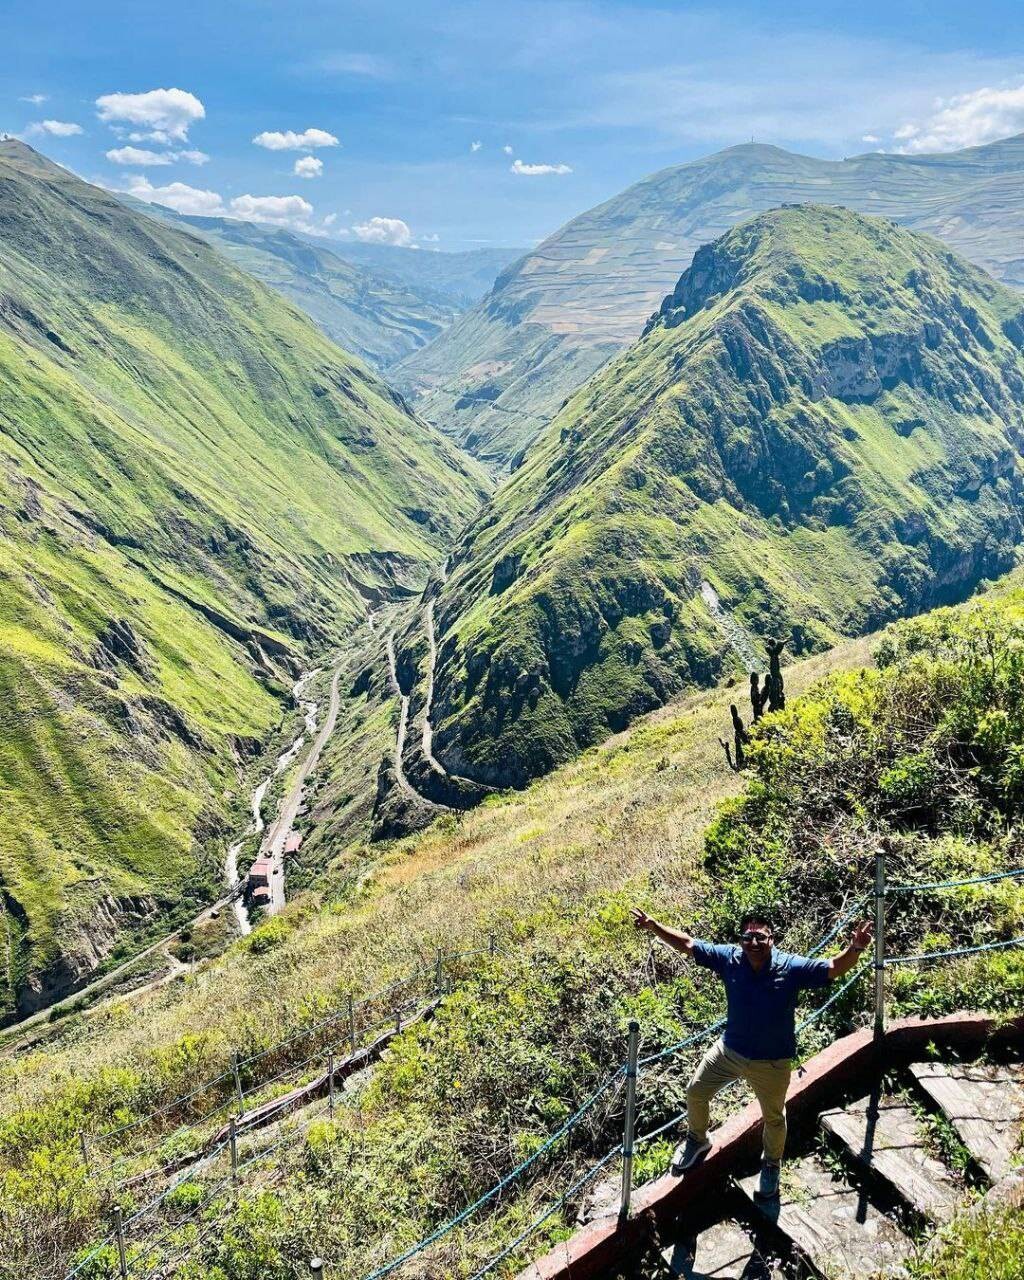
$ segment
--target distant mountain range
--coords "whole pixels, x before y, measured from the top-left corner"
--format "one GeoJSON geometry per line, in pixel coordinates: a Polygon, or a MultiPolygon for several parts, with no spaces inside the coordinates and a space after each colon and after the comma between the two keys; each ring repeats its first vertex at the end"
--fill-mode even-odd
{"type": "Polygon", "coordinates": [[[215,897],[223,875],[218,859],[238,782],[238,767],[280,721],[283,699],[310,650],[322,656],[364,621],[368,604],[416,591],[486,490],[484,474],[356,360],[331,343],[295,307],[234,266],[194,231],[141,215],[14,140],[0,142],[0,797],[3,811],[0,875],[5,964],[0,969],[0,1015],[41,1005],[175,909],[215,897]]]}
{"type": "Polygon", "coordinates": [[[236,219],[182,215],[168,208],[119,194],[118,199],[138,212],[191,228],[206,237],[235,263],[297,304],[333,341],[382,371],[442,333],[466,307],[486,292],[501,268],[519,254],[519,250],[440,253],[373,245],[350,244],[297,234],[285,229],[236,219]],[[425,257],[432,259],[428,265],[419,263],[425,257]]]}
{"type": "MultiPolygon", "coordinates": [[[[933,239],[837,207],[806,205],[778,209],[744,222],[698,254],[639,339],[573,396],[459,540],[434,606],[439,658],[433,686],[433,750],[448,771],[496,786],[521,785],[681,690],[764,662],[763,637],[785,636],[796,653],[819,649],[898,616],[962,598],[981,581],[1014,565],[1021,537],[1024,428],[1024,299],[933,239]]],[[[422,654],[415,628],[407,652],[422,654]]]]}
{"type": "Polygon", "coordinates": [[[409,355],[391,374],[397,386],[416,395],[419,411],[492,467],[505,467],[535,438],[563,401],[610,357],[634,340],[699,246],[760,211],[788,203],[815,202],[842,205],[932,233],[1007,284],[1024,286],[1024,139],[1024,135],[946,155],[864,155],[841,161],[821,160],[762,145],[744,145],[654,174],[578,217],[502,272],[491,293],[429,345],[409,355]]]}

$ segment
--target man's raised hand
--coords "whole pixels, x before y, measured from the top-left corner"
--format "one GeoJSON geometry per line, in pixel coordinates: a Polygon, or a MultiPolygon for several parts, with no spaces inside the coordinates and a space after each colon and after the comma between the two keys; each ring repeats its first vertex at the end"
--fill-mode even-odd
{"type": "Polygon", "coordinates": [[[642,931],[649,931],[654,923],[651,917],[641,909],[637,908],[630,908],[631,913],[635,927],[642,931]]]}
{"type": "Polygon", "coordinates": [[[863,921],[855,925],[851,940],[851,945],[858,950],[865,950],[871,944],[873,936],[873,929],[870,921],[863,921]]]}

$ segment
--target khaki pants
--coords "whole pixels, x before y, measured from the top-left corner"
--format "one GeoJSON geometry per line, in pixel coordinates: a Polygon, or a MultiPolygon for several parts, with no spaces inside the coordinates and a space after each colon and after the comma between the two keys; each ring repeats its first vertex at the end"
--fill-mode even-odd
{"type": "Polygon", "coordinates": [[[731,1081],[741,1078],[751,1087],[759,1103],[764,1119],[763,1144],[765,1159],[780,1161],[785,1147],[787,1128],[785,1102],[792,1068],[790,1059],[753,1060],[740,1056],[725,1046],[720,1038],[708,1051],[688,1085],[687,1096],[688,1125],[690,1133],[703,1140],[707,1136],[710,1100],[731,1081]]]}

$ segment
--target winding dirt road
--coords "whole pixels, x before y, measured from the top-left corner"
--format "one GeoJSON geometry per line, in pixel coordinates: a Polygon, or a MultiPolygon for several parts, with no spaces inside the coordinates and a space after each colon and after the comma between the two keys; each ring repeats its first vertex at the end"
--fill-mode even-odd
{"type": "MultiPolygon", "coordinates": [[[[332,679],[327,714],[315,739],[289,790],[282,798],[277,817],[267,833],[262,850],[271,862],[269,914],[276,914],[285,904],[284,845],[293,825],[303,798],[306,781],[318,763],[324,747],[335,727],[340,709],[339,685],[341,670],[340,665],[335,671],[332,679]]],[[[315,710],[315,704],[313,712],[307,712],[307,726],[315,710]]]]}
{"type": "Polygon", "coordinates": [[[394,643],[394,631],[387,635],[386,645],[391,681],[394,691],[400,702],[400,715],[396,738],[394,762],[396,778],[400,788],[411,797],[418,800],[424,800],[408,781],[404,771],[403,756],[408,727],[409,711],[409,697],[402,693],[397,674],[397,664],[394,643]]]}

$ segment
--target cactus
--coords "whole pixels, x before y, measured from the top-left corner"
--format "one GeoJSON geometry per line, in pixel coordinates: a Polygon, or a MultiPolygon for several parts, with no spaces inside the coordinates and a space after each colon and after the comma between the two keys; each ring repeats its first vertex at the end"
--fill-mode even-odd
{"type": "Polygon", "coordinates": [[[730,711],[732,720],[734,740],[732,748],[722,737],[718,739],[725,753],[729,766],[733,771],[738,772],[744,768],[746,763],[744,749],[750,739],[749,734],[743,723],[735,704],[730,704],[730,711]]]}
{"type": "Polygon", "coordinates": [[[761,684],[758,672],[750,672],[750,698],[754,723],[758,720],[766,709],[771,712],[783,710],[785,706],[784,680],[782,675],[780,658],[786,641],[770,639],[765,642],[769,658],[769,671],[761,684]]]}
{"type": "Polygon", "coordinates": [[[766,643],[766,647],[769,657],[769,673],[766,681],[766,685],[769,711],[779,711],[785,709],[785,693],[780,658],[785,645],[785,640],[769,639],[766,643]]]}

